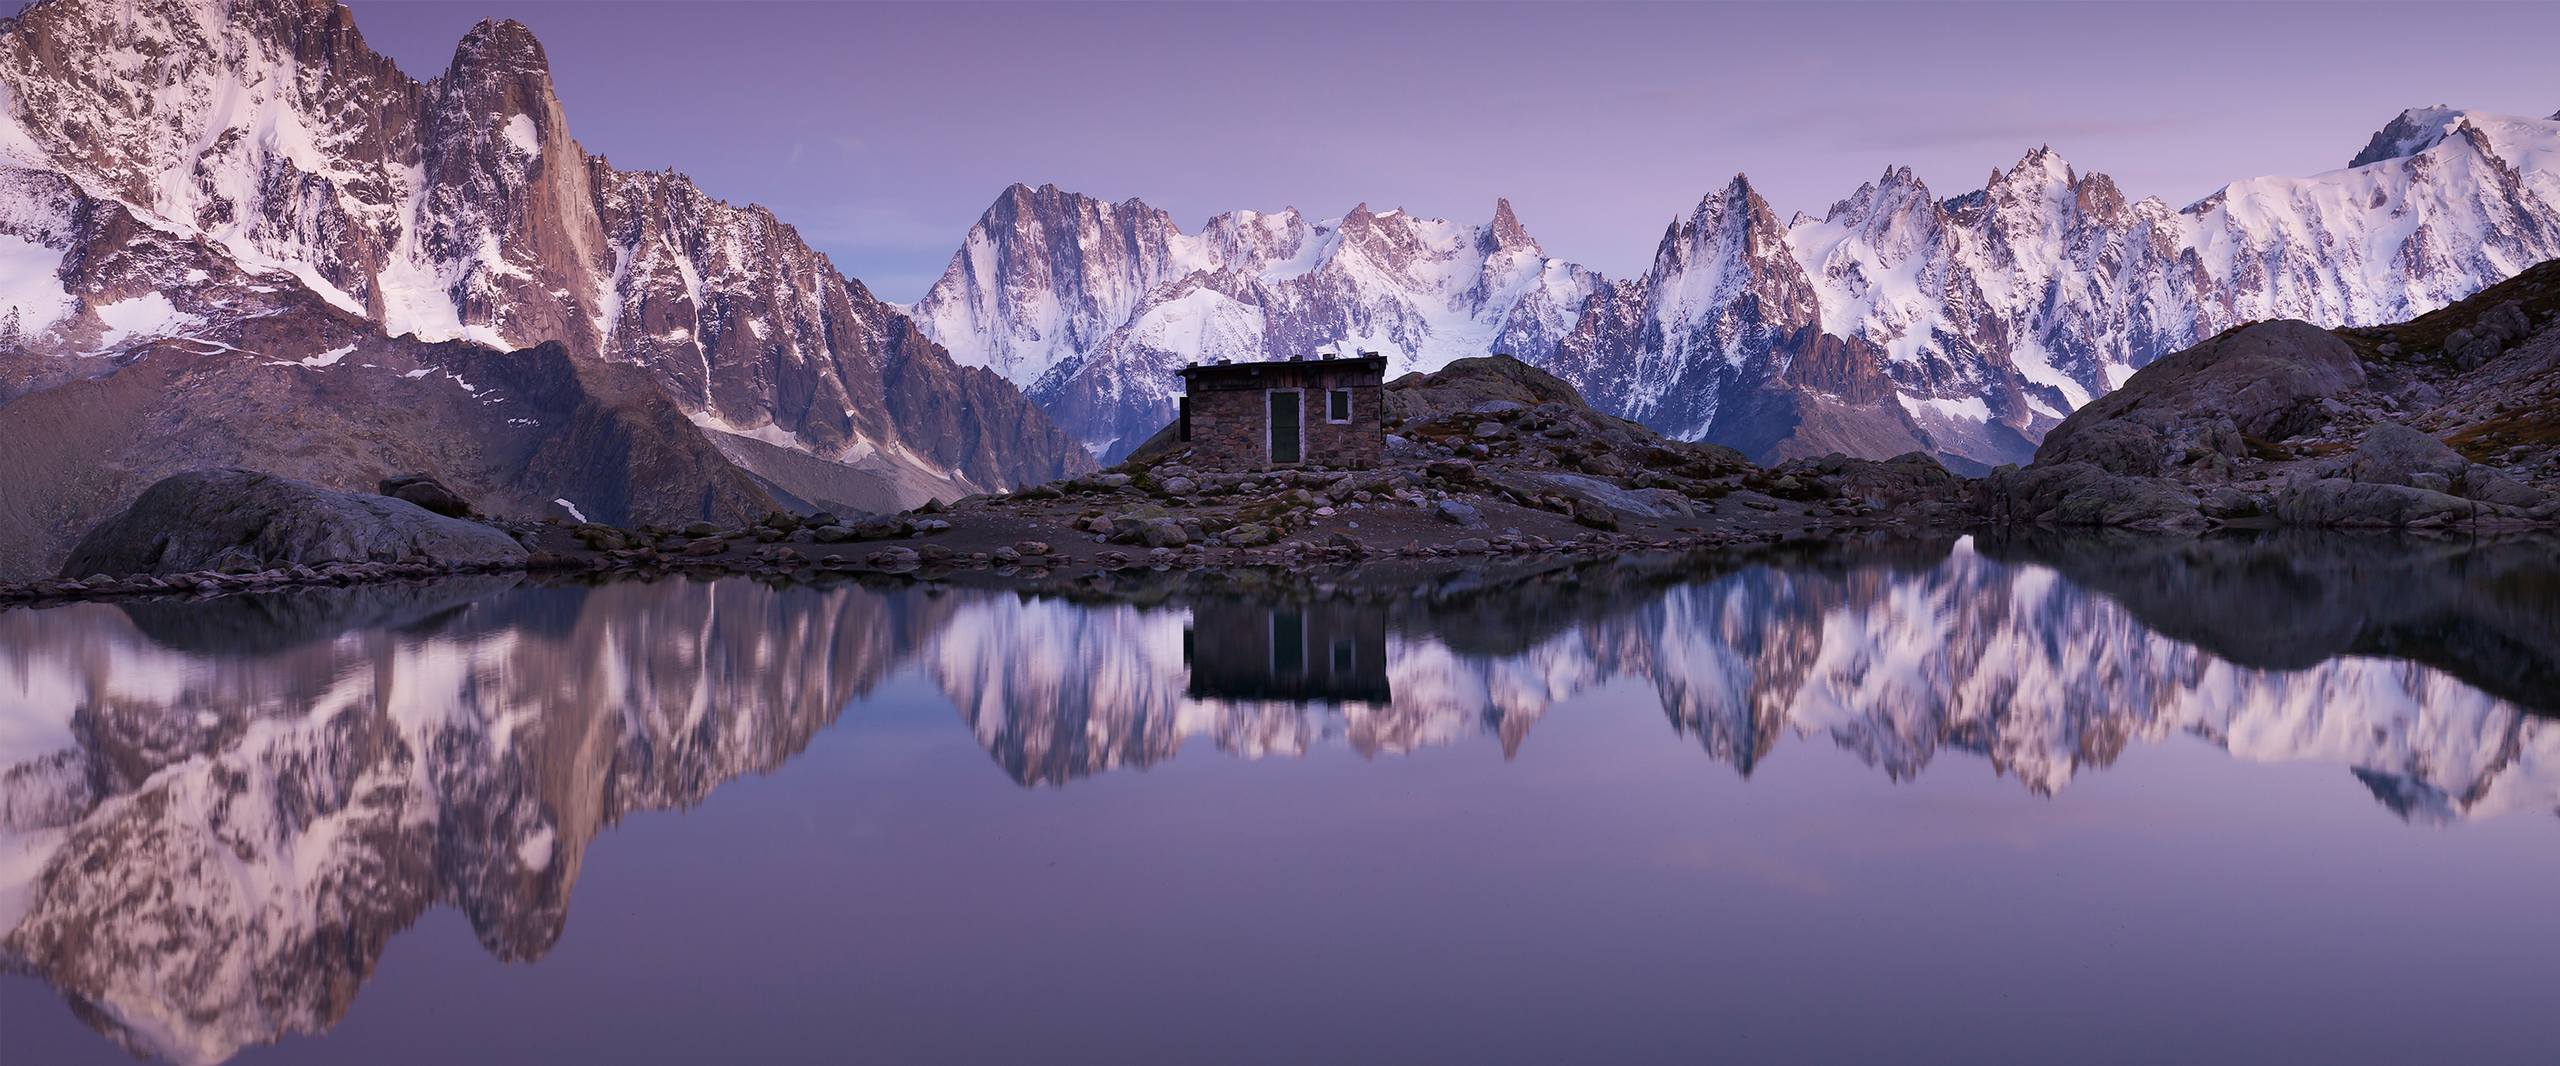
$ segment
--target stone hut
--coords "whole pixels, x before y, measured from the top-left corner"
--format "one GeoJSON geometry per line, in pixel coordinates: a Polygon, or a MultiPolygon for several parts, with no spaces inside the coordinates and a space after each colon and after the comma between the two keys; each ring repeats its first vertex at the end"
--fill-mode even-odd
{"type": "Polygon", "coordinates": [[[1191,447],[1193,465],[1204,469],[1251,470],[1292,467],[1366,468],[1378,464],[1384,445],[1382,394],[1386,358],[1364,351],[1355,357],[1318,356],[1277,361],[1197,364],[1181,370],[1186,394],[1179,399],[1178,439],[1191,447]]]}

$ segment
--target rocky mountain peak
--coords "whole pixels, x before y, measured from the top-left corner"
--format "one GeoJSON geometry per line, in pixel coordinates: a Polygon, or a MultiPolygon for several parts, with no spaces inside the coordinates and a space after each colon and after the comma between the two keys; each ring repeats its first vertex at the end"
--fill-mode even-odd
{"type": "Polygon", "coordinates": [[[2040,187],[2067,187],[2076,184],[2077,178],[2069,163],[2048,145],[2041,145],[2027,153],[2004,174],[1996,172],[1992,186],[2016,186],[2025,181],[2040,187]]]}
{"type": "Polygon", "coordinates": [[[484,19],[472,27],[458,43],[448,71],[455,78],[539,74],[549,76],[547,56],[541,44],[528,27],[512,19],[484,19]]]}
{"type": "Polygon", "coordinates": [[[1539,250],[1539,246],[1517,219],[1507,198],[1497,198],[1492,220],[1484,232],[1482,250],[1489,253],[1505,249],[1539,250]]]}
{"type": "Polygon", "coordinates": [[[2395,116],[2372,136],[2366,147],[2346,164],[2352,169],[2392,159],[2408,157],[2435,145],[2463,119],[2463,112],[2440,104],[2432,107],[2407,109],[2395,116]]]}

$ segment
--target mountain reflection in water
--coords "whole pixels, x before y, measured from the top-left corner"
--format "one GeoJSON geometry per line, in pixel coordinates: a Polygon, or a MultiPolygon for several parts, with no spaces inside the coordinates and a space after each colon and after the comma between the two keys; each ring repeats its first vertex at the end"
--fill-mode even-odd
{"type": "Polygon", "coordinates": [[[2336,763],[2389,812],[2417,824],[2560,811],[2560,584],[2547,543],[2479,547],[2305,537],[2221,542],[2075,540],[1909,543],[1756,560],[1648,559],[1442,571],[1388,587],[1343,576],[1319,595],[1171,574],[1129,574],[1115,594],[1049,598],[959,588],[767,587],[743,580],[537,589],[498,577],[415,588],[318,590],[190,604],[91,605],[0,614],[0,960],[52,983],[88,1023],[135,1052],[180,1061],[219,1061],[250,1045],[331,1028],[368,980],[387,940],[435,903],[454,906],[497,958],[538,959],[559,939],[586,846],[627,813],[698,805],[725,780],[778,768],[885,680],[914,675],[940,690],[1006,776],[1044,786],[1171,759],[1195,737],[1237,757],[1293,756],[1330,742],[1373,756],[1486,739],[1516,755],[1550,707],[1614,681],[1648,688],[1681,741],[1747,776],[1792,740],[1827,743],[1900,780],[1956,751],[2046,796],[2136,744],[2193,735],[2243,760],[2336,763]]]}

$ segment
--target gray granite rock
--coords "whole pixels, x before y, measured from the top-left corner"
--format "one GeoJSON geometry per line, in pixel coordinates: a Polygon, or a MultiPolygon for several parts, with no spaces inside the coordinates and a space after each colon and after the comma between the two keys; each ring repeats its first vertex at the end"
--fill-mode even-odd
{"type": "Polygon", "coordinates": [[[299,481],[246,470],[218,469],[175,474],[152,485],[122,512],[97,525],[78,543],[60,572],[67,577],[100,573],[168,575],[211,570],[257,571],[296,565],[371,562],[428,562],[456,567],[522,564],[527,552],[513,537],[495,527],[433,513],[413,503],[384,496],[341,492],[299,481]]]}

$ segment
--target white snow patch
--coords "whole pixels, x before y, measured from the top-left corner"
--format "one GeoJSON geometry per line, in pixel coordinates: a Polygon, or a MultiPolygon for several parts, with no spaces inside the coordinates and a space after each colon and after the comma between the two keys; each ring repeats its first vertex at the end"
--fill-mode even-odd
{"type": "Polygon", "coordinates": [[[2091,398],[2086,388],[2067,374],[2052,365],[2049,354],[2040,342],[2032,337],[2022,337],[2010,351],[2013,364],[2023,377],[2034,383],[2048,386],[2060,391],[2071,408],[2076,409],[2087,404],[2091,398]]]}
{"type": "Polygon", "coordinates": [[[551,502],[563,508],[574,521],[583,523],[590,520],[579,507],[567,498],[556,498],[551,502]]]}
{"type": "Polygon", "coordinates": [[[538,872],[547,868],[553,856],[556,834],[552,827],[546,825],[528,836],[517,845],[516,852],[519,862],[529,871],[538,872]]]}
{"type": "Polygon", "coordinates": [[[72,313],[75,303],[57,275],[64,253],[14,234],[0,234],[0,319],[14,312],[22,332],[33,336],[72,313]]]}
{"type": "Polygon", "coordinates": [[[178,310],[164,294],[154,292],[92,308],[108,329],[101,338],[103,346],[114,347],[133,339],[164,336],[198,324],[197,319],[178,310]]]}
{"type": "Polygon", "coordinates": [[[538,132],[531,117],[525,114],[511,116],[504,128],[504,135],[509,143],[529,158],[537,158],[542,154],[538,132]]]}
{"type": "Polygon", "coordinates": [[[1948,398],[1921,398],[1899,393],[1897,398],[1908,413],[1915,417],[1930,415],[1946,419],[1960,419],[1987,423],[1991,416],[1987,402],[1980,397],[1948,398]]]}
{"type": "Polygon", "coordinates": [[[784,430],[770,422],[750,427],[731,422],[707,410],[689,413],[688,419],[699,428],[756,440],[781,447],[804,451],[808,450],[800,441],[796,434],[784,430]]]}
{"type": "Polygon", "coordinates": [[[299,360],[298,365],[313,368],[323,368],[335,365],[348,355],[356,350],[356,345],[349,345],[299,360]]]}

